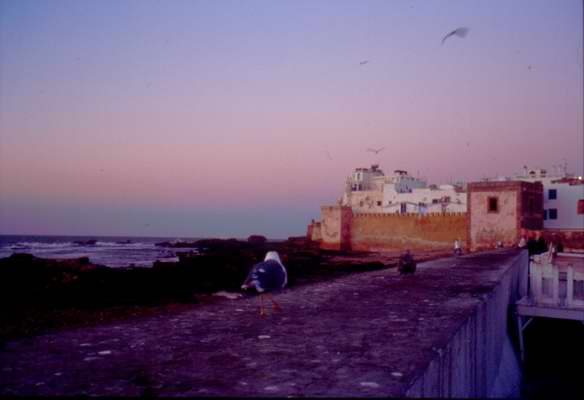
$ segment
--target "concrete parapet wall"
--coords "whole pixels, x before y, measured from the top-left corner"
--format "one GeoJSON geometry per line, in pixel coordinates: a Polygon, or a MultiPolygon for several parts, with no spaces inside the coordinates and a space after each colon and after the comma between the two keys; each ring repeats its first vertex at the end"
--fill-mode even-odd
{"type": "Polygon", "coordinates": [[[459,239],[465,245],[467,231],[466,224],[466,213],[432,213],[424,215],[416,214],[393,214],[371,213],[360,213],[353,216],[351,227],[351,245],[353,250],[364,251],[374,251],[409,248],[414,249],[452,248],[454,240],[459,239]]]}
{"type": "Polygon", "coordinates": [[[415,380],[406,393],[407,397],[453,397],[457,398],[470,397],[518,397],[520,393],[521,370],[517,354],[512,344],[511,332],[515,329],[511,315],[515,301],[527,294],[527,273],[528,263],[527,252],[525,251],[518,255],[501,278],[499,284],[489,293],[483,296],[483,300],[478,304],[475,311],[461,326],[451,338],[445,348],[438,350],[438,355],[431,362],[422,375],[415,380]]]}

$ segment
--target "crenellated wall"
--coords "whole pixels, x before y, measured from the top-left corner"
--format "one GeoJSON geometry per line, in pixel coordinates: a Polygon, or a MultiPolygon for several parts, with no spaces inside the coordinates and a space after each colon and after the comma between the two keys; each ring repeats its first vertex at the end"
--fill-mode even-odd
{"type": "Polygon", "coordinates": [[[353,250],[362,251],[376,251],[407,248],[413,249],[452,248],[454,240],[459,239],[464,247],[467,231],[466,224],[466,213],[431,213],[423,216],[419,214],[382,214],[365,213],[353,215],[351,227],[351,246],[353,250]]]}

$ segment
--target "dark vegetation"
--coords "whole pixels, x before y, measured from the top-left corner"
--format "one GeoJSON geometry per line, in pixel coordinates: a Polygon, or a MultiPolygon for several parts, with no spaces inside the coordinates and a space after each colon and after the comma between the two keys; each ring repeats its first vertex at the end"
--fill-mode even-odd
{"type": "Polygon", "coordinates": [[[298,238],[276,243],[266,241],[260,236],[254,236],[247,241],[210,239],[189,243],[187,247],[195,246],[201,251],[179,253],[179,262],[156,262],[152,268],[112,268],[94,264],[86,257],[73,260],[50,260],[38,258],[28,254],[16,254],[0,260],[0,341],[22,336],[38,334],[51,329],[92,324],[114,319],[184,309],[199,301],[211,301],[211,297],[205,295],[222,290],[229,291],[238,291],[251,267],[264,258],[267,251],[277,250],[288,270],[289,286],[311,283],[333,278],[354,272],[374,270],[390,266],[378,261],[372,262],[328,262],[331,258],[341,253],[321,251],[317,245],[298,238]]]}

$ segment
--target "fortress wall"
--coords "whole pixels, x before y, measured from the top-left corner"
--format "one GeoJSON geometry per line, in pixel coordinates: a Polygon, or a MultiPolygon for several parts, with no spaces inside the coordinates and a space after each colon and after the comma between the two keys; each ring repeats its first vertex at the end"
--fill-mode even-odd
{"type": "Polygon", "coordinates": [[[322,239],[320,248],[324,249],[335,250],[345,250],[350,248],[351,237],[350,236],[350,230],[352,215],[352,211],[350,207],[340,206],[322,206],[321,209],[320,234],[322,239]]]}
{"type": "Polygon", "coordinates": [[[423,373],[410,385],[405,397],[453,398],[502,398],[519,396],[522,375],[517,352],[513,343],[513,338],[516,328],[511,317],[515,302],[527,293],[527,279],[528,257],[527,252],[523,251],[510,263],[495,289],[485,295],[472,314],[451,338],[447,346],[441,350],[423,373]]]}
{"type": "Polygon", "coordinates": [[[413,249],[452,248],[453,242],[458,238],[464,246],[467,232],[466,219],[466,213],[431,213],[424,216],[417,214],[380,214],[369,213],[365,214],[355,214],[352,219],[351,228],[351,249],[358,251],[377,251],[408,248],[413,249]]]}

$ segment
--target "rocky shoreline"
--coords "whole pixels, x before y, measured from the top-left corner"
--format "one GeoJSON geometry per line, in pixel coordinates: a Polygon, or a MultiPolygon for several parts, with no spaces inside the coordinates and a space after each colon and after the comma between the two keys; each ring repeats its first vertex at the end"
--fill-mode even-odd
{"type": "MultiPolygon", "coordinates": [[[[94,264],[86,257],[73,260],[48,260],[21,253],[0,260],[0,343],[16,338],[44,333],[51,330],[97,324],[113,320],[169,312],[178,312],[199,303],[217,301],[216,292],[240,292],[240,286],[252,265],[262,260],[268,250],[277,250],[288,270],[290,287],[332,279],[352,273],[395,267],[400,253],[344,253],[320,250],[317,244],[300,238],[293,238],[280,242],[268,242],[259,238],[247,241],[232,239],[210,239],[189,243],[188,247],[195,245],[201,251],[179,253],[179,262],[155,262],[152,268],[113,268],[94,264]]],[[[449,255],[442,252],[413,253],[419,262],[449,255]]]]}

